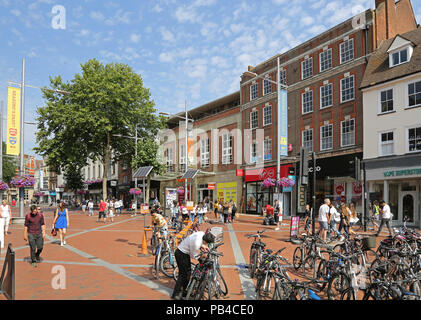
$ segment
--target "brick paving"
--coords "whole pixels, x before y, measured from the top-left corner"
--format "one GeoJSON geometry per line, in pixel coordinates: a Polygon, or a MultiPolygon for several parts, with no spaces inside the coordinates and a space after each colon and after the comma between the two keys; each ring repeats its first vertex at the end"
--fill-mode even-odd
{"type": "MultiPolygon", "coordinates": [[[[59,237],[54,238],[50,236],[53,217],[53,209],[47,208],[44,213],[47,229],[47,233],[41,262],[36,269],[30,265],[29,247],[23,239],[23,226],[11,225],[9,229],[10,234],[6,237],[6,244],[0,255],[2,265],[8,243],[12,243],[16,253],[16,300],[153,300],[160,299],[169,300],[175,281],[162,275],[156,280],[151,269],[155,257],[139,257],[143,234],[144,216],[131,217],[128,213],[114,218],[114,222],[96,222],[97,216],[90,217],[80,211],[71,211],[66,246],[60,247],[59,237]],[[55,266],[63,266],[66,274],[66,290],[57,290],[53,288],[52,281],[55,275],[51,272],[55,266]]],[[[225,254],[220,260],[223,275],[228,285],[229,293],[227,300],[237,300],[252,299],[254,295],[253,281],[249,277],[244,264],[248,263],[250,245],[253,239],[246,239],[246,235],[265,229],[263,240],[270,249],[276,250],[287,247],[283,254],[291,263],[295,245],[287,241],[289,237],[289,221],[285,221],[280,231],[275,231],[273,226],[263,226],[261,217],[241,215],[235,223],[223,226],[224,232],[224,244],[219,250],[225,254]]],[[[300,273],[289,270],[293,278],[301,279],[300,273]]],[[[218,225],[206,223],[200,228],[203,230],[218,225]]],[[[214,220],[214,215],[209,213],[208,218],[214,220]]],[[[148,215],[145,223],[151,223],[148,215]]]]}

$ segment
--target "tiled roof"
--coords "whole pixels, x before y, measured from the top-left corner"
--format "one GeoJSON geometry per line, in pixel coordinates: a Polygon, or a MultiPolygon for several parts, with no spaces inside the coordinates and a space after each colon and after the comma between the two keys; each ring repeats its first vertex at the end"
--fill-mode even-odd
{"type": "Polygon", "coordinates": [[[421,26],[416,29],[398,36],[399,36],[412,42],[415,46],[410,62],[391,68],[389,66],[389,55],[387,52],[394,41],[396,37],[382,42],[379,47],[372,55],[369,60],[363,80],[360,87],[361,89],[397,79],[416,73],[421,72],[421,26]]]}

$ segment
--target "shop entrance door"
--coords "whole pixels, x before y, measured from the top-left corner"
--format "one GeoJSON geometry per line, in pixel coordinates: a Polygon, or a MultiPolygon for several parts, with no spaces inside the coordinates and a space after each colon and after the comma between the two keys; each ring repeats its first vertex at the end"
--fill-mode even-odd
{"type": "Polygon", "coordinates": [[[415,224],[415,220],[419,220],[417,218],[418,213],[419,215],[418,209],[417,192],[415,191],[402,191],[400,192],[399,205],[399,215],[398,217],[399,221],[403,221],[404,217],[408,217],[408,222],[406,223],[410,226],[415,224]]]}

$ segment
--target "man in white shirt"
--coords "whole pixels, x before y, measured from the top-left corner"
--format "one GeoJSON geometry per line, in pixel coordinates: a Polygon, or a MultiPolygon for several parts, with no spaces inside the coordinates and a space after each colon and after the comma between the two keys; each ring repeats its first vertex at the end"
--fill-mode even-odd
{"type": "Polygon", "coordinates": [[[92,216],[93,214],[94,204],[92,200],[89,200],[88,204],[88,208],[89,216],[92,216]]]}
{"type": "Polygon", "coordinates": [[[182,297],[186,297],[187,292],[186,292],[188,284],[190,279],[191,269],[191,258],[196,259],[200,258],[201,254],[198,254],[198,251],[203,252],[208,252],[209,250],[208,245],[215,242],[215,236],[211,233],[205,233],[201,231],[192,234],[182,241],[175,252],[175,256],[179,270],[179,274],[176,282],[172,296],[171,295],[172,299],[181,300],[180,294],[181,292],[182,297]]]}
{"type": "Polygon", "coordinates": [[[318,219],[319,223],[319,230],[320,236],[323,242],[326,242],[327,233],[328,229],[328,225],[330,208],[330,199],[326,198],[324,201],[324,204],[320,207],[319,211],[319,215],[318,219]]]}
{"type": "Polygon", "coordinates": [[[392,216],[391,209],[390,211],[390,206],[386,204],[386,203],[384,200],[380,202],[380,213],[382,218],[381,219],[381,223],[378,231],[376,235],[377,236],[379,236],[384,224],[386,224],[387,227],[389,231],[390,236],[394,237],[393,236],[393,234],[390,222],[391,222],[392,216]]]}

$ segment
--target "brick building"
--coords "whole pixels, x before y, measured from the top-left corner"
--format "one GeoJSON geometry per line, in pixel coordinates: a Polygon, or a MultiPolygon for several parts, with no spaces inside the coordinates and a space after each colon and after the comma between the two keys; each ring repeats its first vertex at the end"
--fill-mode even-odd
{"type": "MultiPolygon", "coordinates": [[[[337,202],[356,202],[357,208],[361,206],[361,188],[351,176],[354,167],[348,163],[356,157],[362,158],[363,146],[363,99],[359,88],[370,56],[382,41],[414,29],[417,25],[410,0],[377,0],[375,7],[330,29],[283,54],[277,55],[248,70],[259,76],[252,78],[249,73],[243,74],[240,86],[244,146],[251,146],[248,158],[247,151],[242,167],[245,171],[245,175],[255,175],[253,170],[260,166],[262,173],[276,171],[277,147],[277,97],[276,86],[267,80],[277,81],[277,59],[280,58],[281,71],[279,76],[282,83],[288,86],[288,142],[291,146],[288,157],[280,160],[283,166],[288,165],[298,166],[298,156],[302,145],[316,154],[321,171],[317,173],[317,205],[321,204],[323,197],[329,196],[337,202]]],[[[260,189],[260,182],[267,174],[262,175],[246,185],[245,193],[247,202],[255,201],[251,213],[261,213],[261,207],[273,201],[273,195],[260,189]]],[[[293,215],[304,210],[301,205],[308,201],[299,202],[294,190],[283,194],[284,206],[284,215],[293,215]]],[[[282,175],[286,175],[285,167],[281,171],[282,175]]]]}

